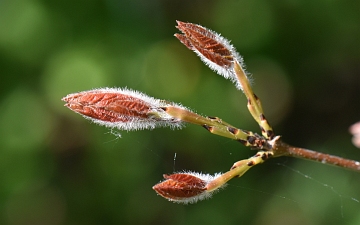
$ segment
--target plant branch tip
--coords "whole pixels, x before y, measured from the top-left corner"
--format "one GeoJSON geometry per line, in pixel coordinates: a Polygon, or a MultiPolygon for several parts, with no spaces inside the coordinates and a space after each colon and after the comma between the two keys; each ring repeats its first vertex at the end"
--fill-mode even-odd
{"type": "Polygon", "coordinates": [[[185,108],[178,104],[168,102],[150,97],[140,92],[128,89],[112,88],[101,88],[97,89],[70,94],[61,99],[66,102],[65,106],[95,123],[108,127],[123,130],[154,129],[152,128],[167,126],[173,128],[181,128],[183,125],[182,121],[167,114],[165,110],[168,106],[173,106],[185,109],[185,108]]]}
{"type": "MultiPolygon", "coordinates": [[[[254,132],[244,130],[237,128],[217,117],[210,117],[202,116],[177,103],[154,98],[140,92],[126,88],[101,88],[70,94],[60,99],[65,102],[64,106],[97,124],[111,128],[111,134],[113,128],[130,131],[130,130],[153,129],[159,127],[182,128],[186,122],[201,126],[211,133],[234,140],[257,151],[255,155],[249,158],[238,161],[226,172],[213,175],[191,172],[181,172],[162,175],[165,179],[152,187],[157,194],[172,202],[185,204],[189,204],[212,197],[212,195],[226,186],[229,180],[243,175],[251,168],[264,162],[273,157],[288,156],[311,160],[325,164],[337,166],[360,172],[360,162],[318,152],[302,148],[294,147],[282,142],[281,136],[276,136],[265,115],[260,99],[253,92],[249,76],[245,69],[243,59],[230,42],[219,34],[207,28],[192,23],[177,21],[176,28],[181,32],[173,35],[189,49],[195,52],[206,65],[220,75],[234,83],[237,89],[242,90],[247,99],[247,107],[254,120],[259,124],[261,135],[254,132]]],[[[360,148],[360,121],[350,127],[349,131],[353,136],[353,144],[360,148]]]]}
{"type": "MultiPolygon", "coordinates": [[[[176,173],[169,175],[164,175],[165,180],[153,186],[153,190],[155,190],[158,194],[166,199],[175,203],[190,204],[195,203],[198,201],[206,199],[211,197],[215,190],[208,191],[207,185],[220,176],[222,174],[215,174],[214,176],[207,174],[198,173],[190,172],[184,172],[182,173],[176,173]]],[[[220,189],[220,186],[217,188],[215,189],[220,189]]]]}
{"type": "Polygon", "coordinates": [[[236,63],[240,64],[243,70],[245,75],[246,75],[244,68],[243,59],[236,50],[230,43],[230,42],[219,34],[209,29],[202,26],[196,24],[177,21],[178,26],[175,27],[180,30],[183,34],[174,34],[186,47],[195,52],[206,65],[223,77],[230,80],[235,83],[238,89],[242,90],[242,85],[238,80],[234,70],[234,64],[236,63]]]}

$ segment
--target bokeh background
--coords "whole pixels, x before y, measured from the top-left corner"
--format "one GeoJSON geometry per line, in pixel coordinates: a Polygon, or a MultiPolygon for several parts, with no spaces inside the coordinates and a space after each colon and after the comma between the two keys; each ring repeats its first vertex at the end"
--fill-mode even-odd
{"type": "Polygon", "coordinates": [[[353,147],[348,129],[350,125],[360,120],[360,1],[236,0],[75,0],[1,0],[0,5],[0,218],[0,224],[19,225],[34,224],[38,225],[153,224],[255,224],[311,224],[360,224],[360,174],[350,171],[298,159],[282,158],[271,160],[252,169],[241,178],[232,180],[227,188],[209,200],[186,206],[172,203],[156,195],[151,187],[162,179],[162,174],[188,170],[208,173],[225,172],[238,160],[252,156],[254,152],[236,142],[207,133],[203,128],[190,125],[181,130],[157,129],[152,131],[120,132],[95,125],[64,107],[61,98],[70,93],[101,87],[126,87],[142,91],[154,97],[179,102],[203,115],[216,116],[240,128],[259,132],[258,127],[246,109],[246,99],[231,83],[212,72],[174,37],[176,20],[197,23],[212,29],[229,38],[243,56],[254,81],[254,90],[263,102],[267,118],[284,141],[295,145],[360,161],[360,149],[353,147]]]}

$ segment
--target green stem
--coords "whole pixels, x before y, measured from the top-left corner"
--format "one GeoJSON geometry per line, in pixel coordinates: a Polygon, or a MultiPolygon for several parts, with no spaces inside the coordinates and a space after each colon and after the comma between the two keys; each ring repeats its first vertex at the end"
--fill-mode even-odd
{"type": "Polygon", "coordinates": [[[241,85],[242,89],[248,100],[248,102],[247,106],[249,110],[249,111],[260,127],[262,132],[262,134],[266,139],[270,139],[270,140],[274,137],[274,133],[272,128],[265,117],[261,102],[259,98],[253,93],[251,86],[247,77],[244,70],[242,68],[239,63],[235,61],[234,66],[234,70],[237,76],[237,78],[241,85]]]}
{"type": "Polygon", "coordinates": [[[268,143],[266,139],[255,133],[237,128],[223,121],[217,117],[204,117],[188,110],[174,106],[170,106],[164,108],[167,114],[184,122],[195,124],[203,127],[213,134],[236,140],[247,146],[253,147],[257,149],[264,149],[268,150],[272,148],[268,143]]]}
{"type": "Polygon", "coordinates": [[[207,191],[213,191],[219,188],[233,178],[238,177],[240,177],[252,167],[256,165],[260,164],[264,162],[270,157],[272,156],[272,152],[270,151],[259,151],[257,154],[247,159],[239,161],[235,163],[234,164],[229,171],[223,174],[209,183],[208,183],[206,187],[207,191]]]}

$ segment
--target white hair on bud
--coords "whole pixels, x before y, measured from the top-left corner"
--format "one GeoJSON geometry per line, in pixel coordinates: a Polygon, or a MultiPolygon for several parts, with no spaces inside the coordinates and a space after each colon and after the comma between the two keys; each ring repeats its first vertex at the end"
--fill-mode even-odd
{"type": "MultiPolygon", "coordinates": [[[[213,194],[220,190],[221,189],[226,187],[228,185],[226,184],[225,184],[220,187],[214,190],[210,191],[205,191],[198,195],[192,197],[188,197],[181,199],[169,199],[167,200],[171,201],[175,203],[186,204],[193,204],[199,201],[211,198],[213,194]]],[[[200,173],[196,172],[189,171],[185,171],[183,172],[179,172],[182,174],[188,174],[196,177],[204,181],[206,185],[210,182],[222,175],[222,173],[217,173],[213,175],[200,173]]]]}
{"type": "MultiPolygon", "coordinates": [[[[218,74],[229,80],[233,82],[238,90],[242,90],[243,89],[235,73],[234,68],[233,66],[229,67],[223,67],[211,61],[195,48],[193,48],[193,50],[207,66],[218,74]]],[[[198,25],[196,25],[201,27],[211,34],[212,34],[215,40],[225,46],[227,50],[231,51],[231,55],[234,59],[240,66],[248,80],[251,82],[250,74],[245,70],[245,64],[242,56],[237,52],[235,48],[230,42],[230,41],[225,38],[218,33],[212,30],[202,26],[198,25]]],[[[206,36],[208,36],[208,34],[204,33],[199,30],[198,31],[206,36]]],[[[234,61],[233,64],[235,63],[234,61]]]]}
{"type": "Polygon", "coordinates": [[[129,116],[124,115],[119,117],[125,118],[129,121],[123,122],[115,122],[105,121],[95,118],[93,118],[78,112],[77,113],[81,115],[85,118],[90,120],[94,123],[111,128],[115,128],[121,130],[131,131],[134,130],[153,129],[159,127],[169,127],[173,129],[180,129],[184,126],[182,121],[167,114],[163,108],[169,106],[174,106],[185,109],[182,105],[158,99],[156,99],[138,91],[133,90],[126,88],[109,88],[99,88],[88,91],[85,91],[68,95],[64,98],[71,98],[72,95],[75,96],[79,94],[94,93],[116,93],[133,97],[133,98],[141,100],[148,104],[150,107],[150,114],[148,118],[144,118],[138,117],[129,118],[129,116]]]}

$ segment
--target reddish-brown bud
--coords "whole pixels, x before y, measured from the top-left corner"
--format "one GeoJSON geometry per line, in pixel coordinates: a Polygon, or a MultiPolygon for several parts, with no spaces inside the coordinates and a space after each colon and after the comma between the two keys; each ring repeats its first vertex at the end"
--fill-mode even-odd
{"type": "Polygon", "coordinates": [[[226,46],[218,40],[217,40],[219,36],[216,33],[198,25],[190,23],[185,23],[177,20],[178,25],[177,28],[184,33],[182,34],[175,34],[176,37],[186,46],[190,49],[198,51],[209,60],[216,64],[220,66],[227,67],[232,67],[233,62],[234,58],[232,53],[227,46],[226,46]]]}
{"type": "Polygon", "coordinates": [[[196,53],[204,63],[220,75],[234,82],[238,89],[242,89],[241,84],[237,80],[234,70],[234,63],[236,62],[241,65],[242,68],[244,68],[243,61],[242,57],[241,57],[227,39],[224,38],[220,35],[213,31],[209,29],[196,24],[188,23],[177,21],[178,24],[177,28],[184,34],[175,34],[176,37],[188,48],[196,53]]]}
{"type": "Polygon", "coordinates": [[[171,106],[181,107],[181,106],[155,99],[138,92],[126,89],[116,89],[106,88],[102,89],[98,89],[71,94],[61,99],[66,102],[65,106],[77,113],[78,113],[98,124],[125,130],[150,129],[161,126],[181,127],[181,121],[171,116],[166,113],[166,107],[171,106]]]}
{"type": "Polygon", "coordinates": [[[196,173],[188,172],[190,173],[179,173],[168,175],[164,175],[165,180],[153,186],[153,189],[161,196],[171,201],[178,203],[185,203],[183,204],[193,203],[211,197],[212,191],[207,191],[207,184],[213,180],[221,174],[213,176],[196,173]]]}
{"type": "Polygon", "coordinates": [[[77,93],[66,96],[63,100],[68,103],[64,105],[76,112],[94,119],[98,119],[103,121],[112,122],[129,122],[134,118],[138,118],[140,119],[149,117],[147,115],[150,111],[150,105],[147,103],[141,100],[128,95],[115,93],[102,92],[94,91],[95,92],[77,93]]]}

